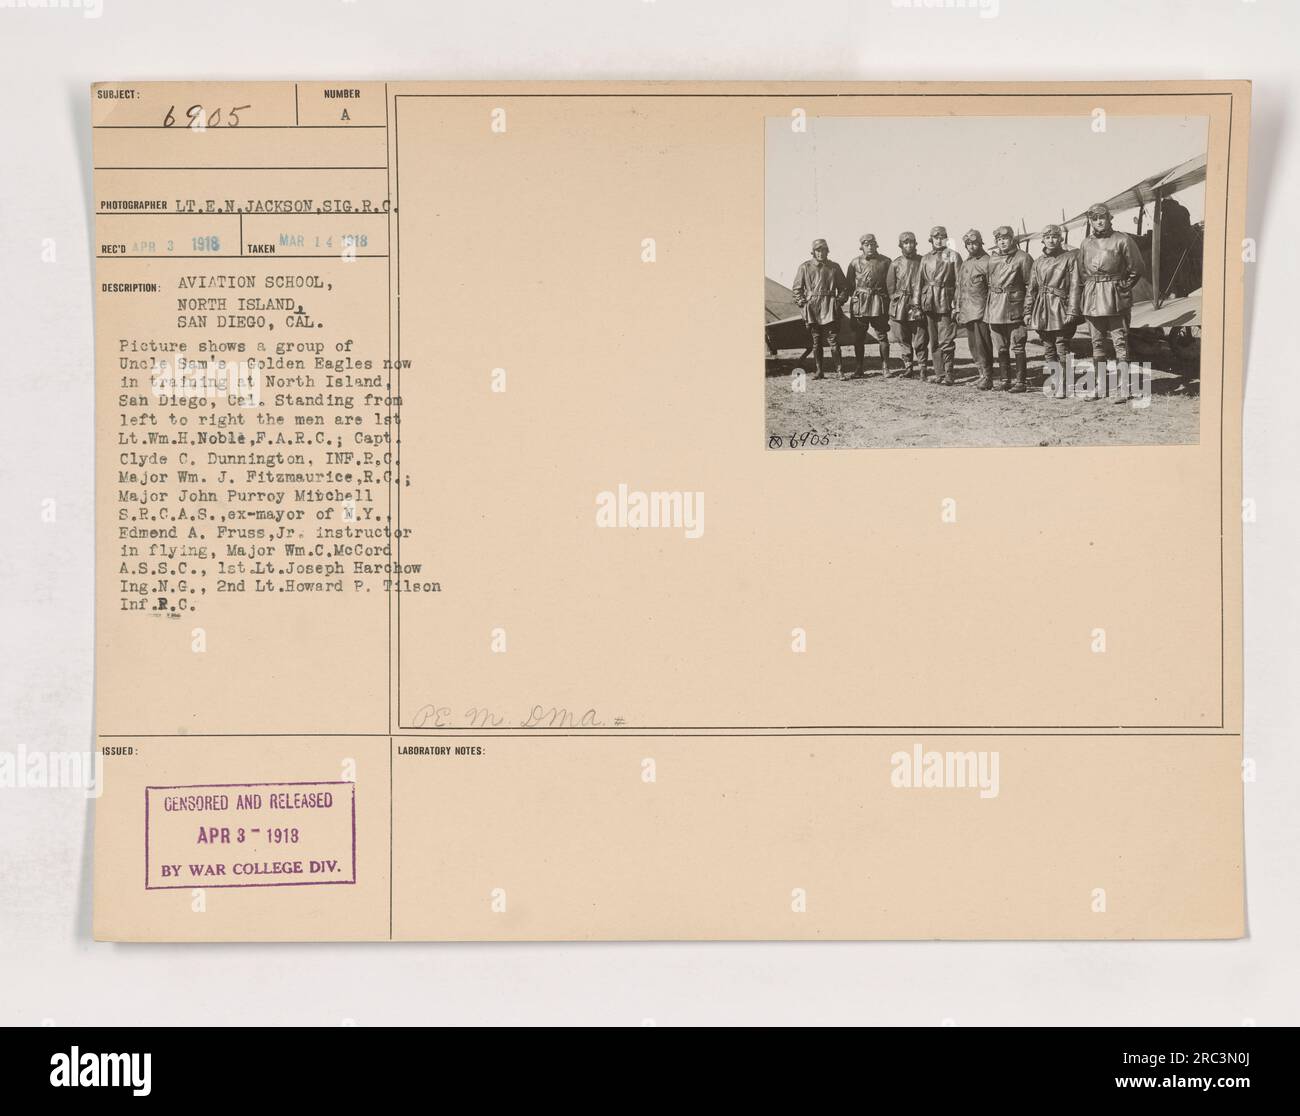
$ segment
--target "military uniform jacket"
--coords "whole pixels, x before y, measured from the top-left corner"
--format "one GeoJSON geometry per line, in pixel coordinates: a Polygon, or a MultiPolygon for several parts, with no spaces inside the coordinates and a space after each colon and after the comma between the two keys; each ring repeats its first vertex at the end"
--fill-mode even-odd
{"type": "Polygon", "coordinates": [[[1082,284],[1082,313],[1089,317],[1119,315],[1132,307],[1132,288],[1144,273],[1140,250],[1135,240],[1127,234],[1113,231],[1106,237],[1087,236],[1081,244],[1078,257],[1082,284]]]}
{"type": "Polygon", "coordinates": [[[1052,255],[1044,254],[1033,262],[1028,295],[1027,324],[1038,331],[1057,331],[1063,329],[1069,320],[1080,317],[1081,289],[1077,250],[1060,250],[1052,255]]]}
{"type": "Polygon", "coordinates": [[[891,261],[887,274],[887,285],[890,293],[889,308],[889,318],[898,321],[906,321],[909,317],[909,312],[916,304],[916,285],[919,280],[921,261],[919,256],[908,257],[900,256],[891,261]]]}
{"type": "Polygon", "coordinates": [[[924,256],[917,271],[917,281],[914,287],[916,302],[925,313],[951,314],[954,310],[958,270],[962,262],[960,254],[950,248],[932,251],[924,256]]]}
{"type": "Polygon", "coordinates": [[[1021,249],[1013,247],[1011,251],[1005,254],[995,252],[990,255],[989,282],[989,292],[986,319],[990,324],[1023,326],[1028,289],[1033,266],[1032,258],[1021,249]]]}
{"type": "Polygon", "coordinates": [[[957,300],[955,315],[963,322],[977,321],[985,318],[988,303],[992,257],[985,253],[968,256],[961,264],[958,271],[957,300]]]}
{"type": "Polygon", "coordinates": [[[847,273],[847,284],[852,292],[849,307],[851,316],[861,318],[874,318],[887,316],[889,310],[891,262],[887,257],[878,254],[870,257],[863,254],[855,258],[849,265],[847,273]]]}
{"type": "Polygon", "coordinates": [[[811,258],[800,265],[792,285],[792,291],[796,303],[802,307],[804,320],[809,324],[831,324],[841,319],[841,301],[846,297],[849,290],[844,274],[839,265],[829,260],[821,263],[811,258]]]}

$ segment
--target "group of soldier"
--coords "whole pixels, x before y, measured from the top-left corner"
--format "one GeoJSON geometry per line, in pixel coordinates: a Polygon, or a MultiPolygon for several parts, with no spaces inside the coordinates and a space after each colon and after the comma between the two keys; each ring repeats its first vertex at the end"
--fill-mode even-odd
{"type": "MultiPolygon", "coordinates": [[[[876,237],[868,232],[860,238],[861,252],[844,271],[830,259],[826,240],[814,240],[811,259],[800,265],[791,290],[810,331],[815,362],[814,379],[824,379],[823,350],[828,347],[841,380],[865,377],[864,348],[869,333],[879,343],[881,377],[896,375],[948,386],[954,385],[955,344],[959,327],[964,328],[979,377],[976,386],[985,392],[994,388],[994,363],[999,364],[1004,391],[1026,392],[1028,329],[1034,329],[1046,347],[1045,363],[1067,368],[1074,331],[1086,319],[1090,328],[1094,368],[1105,368],[1109,348],[1116,364],[1126,375],[1129,357],[1128,328],[1133,288],[1145,274],[1141,251],[1133,237],[1113,230],[1110,209],[1098,203],[1088,210],[1088,232],[1077,250],[1065,246],[1062,227],[1052,224],[1042,229],[1042,253],[1036,260],[1019,247],[1012,227],[1003,225],[994,230],[995,248],[986,252],[981,233],[973,228],[964,235],[965,257],[949,247],[947,230],[939,224],[929,230],[930,253],[920,256],[914,233],[902,232],[898,241],[902,254],[893,260],[879,253],[876,237]],[[846,373],[841,355],[842,330],[846,321],[853,340],[857,370],[846,373]],[[902,370],[890,369],[891,336],[902,347],[902,370]]],[[[1079,397],[1096,399],[1104,393],[1093,386],[1079,397]]]]}

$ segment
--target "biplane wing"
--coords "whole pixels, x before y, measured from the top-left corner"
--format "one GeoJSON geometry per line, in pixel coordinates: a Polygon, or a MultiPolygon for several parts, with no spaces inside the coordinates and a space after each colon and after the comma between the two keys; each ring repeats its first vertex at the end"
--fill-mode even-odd
{"type": "Polygon", "coordinates": [[[811,343],[809,332],[790,289],[775,280],[765,277],[765,337],[769,352],[773,354],[782,349],[796,349],[807,350],[811,343]]]}
{"type": "Polygon", "coordinates": [[[765,314],[768,324],[800,316],[801,312],[794,299],[792,290],[775,280],[765,277],[765,314]]]}
{"type": "MultiPolygon", "coordinates": [[[[1115,214],[1143,206],[1153,206],[1158,199],[1163,199],[1205,180],[1207,160],[1206,155],[1199,155],[1163,172],[1148,177],[1102,202],[1115,214]]],[[[1086,210],[1067,220],[1056,223],[1069,232],[1084,229],[1087,222],[1086,210]]],[[[1018,235],[1017,240],[1022,246],[1037,236],[1037,231],[1018,235]]]]}
{"type": "Polygon", "coordinates": [[[1130,320],[1130,329],[1163,329],[1201,327],[1202,292],[1198,290],[1187,296],[1166,300],[1157,308],[1149,301],[1145,303],[1135,303],[1130,320]]]}

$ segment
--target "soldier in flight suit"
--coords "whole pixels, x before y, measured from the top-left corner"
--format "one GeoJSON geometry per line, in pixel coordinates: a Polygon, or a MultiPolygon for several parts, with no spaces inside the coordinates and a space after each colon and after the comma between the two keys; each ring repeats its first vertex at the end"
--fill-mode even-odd
{"type": "Polygon", "coordinates": [[[972,358],[976,364],[979,372],[978,389],[984,391],[992,389],[991,339],[986,315],[989,298],[989,282],[991,258],[984,250],[981,232],[971,228],[962,239],[968,254],[958,270],[957,296],[954,316],[965,326],[972,358]]]}
{"type": "Polygon", "coordinates": [[[827,241],[819,238],[812,243],[812,259],[803,262],[798,269],[792,287],[793,298],[802,311],[811,335],[815,362],[814,380],[823,379],[822,350],[824,345],[830,345],[837,373],[844,379],[840,342],[841,304],[848,294],[849,289],[843,272],[837,263],[829,261],[827,241]]]}
{"type": "Polygon", "coordinates": [[[1013,229],[1005,224],[994,231],[996,247],[991,259],[989,278],[989,302],[986,317],[992,334],[994,354],[1002,368],[1003,390],[1024,394],[1027,367],[1025,315],[1028,290],[1033,264],[1031,257],[1017,246],[1013,229]],[[1014,387],[1012,383],[1013,361],[1015,372],[1014,387]]]}
{"type": "Polygon", "coordinates": [[[922,311],[912,298],[922,261],[916,251],[917,240],[913,232],[905,231],[899,235],[898,244],[903,254],[893,260],[887,273],[887,285],[890,293],[889,314],[896,339],[903,349],[903,377],[911,377],[914,367],[919,378],[925,379],[928,356],[928,334],[922,311]]]}
{"type": "Polygon", "coordinates": [[[864,376],[864,343],[869,330],[873,333],[879,348],[882,378],[888,377],[890,349],[888,316],[890,291],[888,285],[891,261],[877,252],[877,241],[874,234],[868,233],[859,238],[862,253],[849,264],[847,272],[847,285],[850,291],[849,309],[856,359],[856,370],[852,377],[857,378],[864,376]]]}
{"type": "Polygon", "coordinates": [[[1041,231],[1043,253],[1033,262],[1024,319],[1025,326],[1036,330],[1045,347],[1045,362],[1049,364],[1054,361],[1061,370],[1053,375],[1056,398],[1063,398],[1064,373],[1069,366],[1071,326],[1080,319],[1081,286],[1076,252],[1062,248],[1063,237],[1061,227],[1050,223],[1041,231]]]}
{"type": "Polygon", "coordinates": [[[1128,321],[1132,306],[1132,289],[1145,274],[1141,252],[1134,237],[1113,230],[1111,213],[1105,204],[1096,204],[1087,211],[1091,232],[1080,245],[1078,260],[1082,287],[1081,309],[1090,326],[1093,360],[1097,381],[1096,398],[1103,394],[1107,341],[1112,349],[1123,388],[1114,402],[1122,402],[1127,394],[1128,370],[1128,321]]]}
{"type": "Polygon", "coordinates": [[[947,229],[938,224],[929,231],[932,250],[923,257],[914,288],[915,301],[925,315],[929,346],[934,362],[933,382],[954,385],[953,372],[955,356],[956,324],[953,317],[958,269],[962,261],[960,254],[947,247],[947,229]]]}

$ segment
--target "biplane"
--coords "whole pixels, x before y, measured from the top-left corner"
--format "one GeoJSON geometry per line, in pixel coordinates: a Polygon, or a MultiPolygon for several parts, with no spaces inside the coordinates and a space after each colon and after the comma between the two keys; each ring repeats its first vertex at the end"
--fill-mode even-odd
{"type": "MultiPolygon", "coordinates": [[[[1103,202],[1116,218],[1115,227],[1119,228],[1118,216],[1135,210],[1136,237],[1142,250],[1149,277],[1135,287],[1132,328],[1165,328],[1200,325],[1201,261],[1202,257],[1199,227],[1191,225],[1186,209],[1176,201],[1175,195],[1206,180],[1206,156],[1201,155],[1141,181],[1103,202]],[[1150,230],[1144,233],[1144,223],[1150,215],[1150,230]]],[[[1079,240],[1089,232],[1086,211],[1061,222],[1068,246],[1072,232],[1079,232],[1079,240]]],[[[1024,231],[1017,239],[1023,248],[1038,234],[1024,231]]]]}

